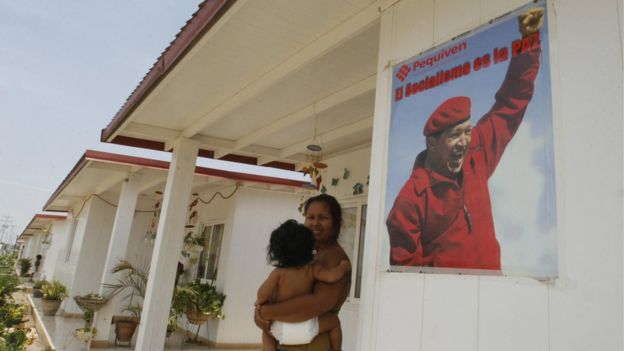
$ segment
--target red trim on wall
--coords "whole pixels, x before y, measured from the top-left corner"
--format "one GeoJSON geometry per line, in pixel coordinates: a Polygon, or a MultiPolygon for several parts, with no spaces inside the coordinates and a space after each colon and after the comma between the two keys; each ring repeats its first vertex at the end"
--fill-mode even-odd
{"type": "Polygon", "coordinates": [[[214,151],[203,149],[199,149],[198,154],[199,157],[210,158],[214,158],[214,151]]]}
{"type": "Polygon", "coordinates": [[[111,142],[111,143],[128,146],[148,149],[160,151],[164,151],[165,146],[164,142],[160,142],[151,140],[137,138],[125,136],[117,135],[111,142]]]}
{"type": "MultiPolygon", "coordinates": [[[[92,150],[86,150],[83,155],[74,167],[44,205],[43,210],[46,211],[46,209],[62,191],[66,188],[82,169],[86,166],[89,161],[96,161],[131,165],[164,170],[168,170],[170,163],[166,161],[157,160],[92,150]]],[[[245,181],[305,188],[309,183],[305,181],[301,181],[289,179],[230,171],[220,170],[212,168],[202,167],[196,167],[195,174],[207,176],[212,176],[230,179],[243,182],[245,181]]]]}
{"type": "Polygon", "coordinates": [[[274,162],[270,162],[263,165],[262,166],[280,169],[292,171],[295,171],[295,166],[294,164],[276,161],[272,161],[274,162]]]}
{"type": "Polygon", "coordinates": [[[240,155],[232,154],[228,154],[224,156],[219,159],[221,160],[240,163],[246,164],[257,165],[257,158],[253,157],[240,155]]]}
{"type": "Polygon", "coordinates": [[[63,220],[67,219],[67,216],[56,215],[46,214],[37,214],[33,217],[37,218],[46,219],[59,220],[63,220]]]}

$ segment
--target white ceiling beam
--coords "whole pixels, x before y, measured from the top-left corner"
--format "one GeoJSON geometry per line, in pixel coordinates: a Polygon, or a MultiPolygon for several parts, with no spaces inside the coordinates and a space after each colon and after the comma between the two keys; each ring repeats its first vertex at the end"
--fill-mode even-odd
{"type": "Polygon", "coordinates": [[[194,122],[183,130],[182,135],[188,138],[192,137],[219,120],[223,118],[237,107],[264,91],[283,78],[321,57],[343,43],[356,36],[377,21],[380,16],[379,8],[382,1],[377,1],[337,26],[284,61],[278,63],[270,70],[250,82],[213,109],[193,118],[194,122]]]}
{"type": "MultiPolygon", "coordinates": [[[[339,139],[351,134],[368,129],[372,128],[373,122],[373,117],[369,117],[358,121],[324,133],[317,136],[316,140],[320,140],[324,143],[339,139]]],[[[309,138],[282,149],[280,158],[287,158],[290,156],[300,152],[306,150],[306,146],[315,141],[314,138],[309,138]]]]}
{"type": "Polygon", "coordinates": [[[123,132],[123,135],[131,137],[144,138],[149,137],[150,140],[156,139],[161,141],[174,140],[179,136],[179,132],[175,130],[161,127],[134,122],[130,122],[123,132]]]}
{"type": "Polygon", "coordinates": [[[167,173],[162,171],[163,175],[157,176],[152,177],[144,179],[141,180],[138,186],[138,193],[140,194],[157,186],[165,183],[167,178],[167,173]]]}
{"type": "Polygon", "coordinates": [[[242,137],[234,142],[234,150],[239,150],[261,139],[300,122],[321,113],[334,107],[375,89],[376,81],[376,74],[357,82],[346,88],[325,97],[296,111],[284,116],[276,121],[266,126],[256,130],[242,137]]]}
{"type": "Polygon", "coordinates": [[[128,177],[130,175],[127,173],[121,173],[117,174],[114,174],[110,175],[107,179],[101,182],[96,186],[92,192],[93,193],[98,195],[103,193],[119,183],[128,177]]]}

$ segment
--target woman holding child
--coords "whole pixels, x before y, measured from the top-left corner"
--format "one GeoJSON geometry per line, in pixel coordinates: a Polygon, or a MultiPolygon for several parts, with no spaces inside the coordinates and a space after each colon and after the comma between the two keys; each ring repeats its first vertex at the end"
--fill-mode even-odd
{"type": "MultiPolygon", "coordinates": [[[[306,321],[315,317],[321,316],[329,312],[337,315],[350,290],[350,272],[346,272],[336,283],[323,282],[319,279],[315,280],[311,293],[300,295],[288,300],[273,304],[264,304],[257,306],[254,318],[257,325],[266,332],[270,331],[271,320],[293,323],[306,321]]],[[[337,241],[342,223],[342,213],[340,205],[333,196],[322,194],[307,200],[304,206],[305,226],[312,231],[315,241],[316,256],[314,263],[315,269],[332,270],[341,265],[341,261],[348,261],[348,257],[337,241]]],[[[299,351],[327,351],[331,349],[328,332],[322,332],[312,340],[309,344],[293,346],[279,345],[278,350],[299,351]]]]}

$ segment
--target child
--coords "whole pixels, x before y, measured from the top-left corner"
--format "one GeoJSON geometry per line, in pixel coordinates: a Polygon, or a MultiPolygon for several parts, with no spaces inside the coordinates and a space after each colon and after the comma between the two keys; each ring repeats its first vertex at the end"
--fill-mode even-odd
{"type": "MultiPolygon", "coordinates": [[[[352,269],[348,260],[342,260],[337,267],[329,269],[322,268],[317,265],[313,264],[314,254],[314,238],[311,230],[291,219],[282,224],[271,233],[267,256],[268,261],[276,267],[260,287],[257,294],[256,306],[269,302],[280,302],[301,295],[308,294],[312,290],[315,280],[334,284],[352,269]]],[[[342,336],[340,322],[336,314],[332,313],[326,313],[318,317],[299,323],[289,323],[274,321],[271,327],[271,336],[263,331],[263,351],[276,351],[276,338],[282,345],[290,345],[307,344],[319,333],[329,332],[330,341],[332,350],[337,351],[341,350],[342,336]]]]}

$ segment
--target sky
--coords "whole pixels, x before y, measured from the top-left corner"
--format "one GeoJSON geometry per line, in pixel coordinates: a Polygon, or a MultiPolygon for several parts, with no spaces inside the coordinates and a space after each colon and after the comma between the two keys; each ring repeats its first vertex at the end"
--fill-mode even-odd
{"type": "MultiPolygon", "coordinates": [[[[488,184],[494,218],[496,235],[501,247],[501,263],[504,274],[541,277],[553,277],[558,273],[555,223],[554,156],[552,137],[552,119],[548,32],[548,27],[546,22],[540,32],[542,45],[541,64],[535,85],[535,91],[520,128],[508,146],[488,184]]],[[[386,201],[386,216],[392,207],[395,197],[410,176],[416,155],[425,149],[425,139],[422,135],[423,126],[430,115],[442,102],[453,96],[465,95],[470,97],[472,102],[472,121],[473,125],[491,108],[496,92],[503,81],[510,60],[476,71],[472,69],[468,75],[398,101],[393,101],[390,131],[386,201]]],[[[491,27],[486,26],[473,31],[465,40],[468,48],[441,61],[429,69],[412,71],[402,83],[395,75],[404,63],[397,64],[394,69],[394,86],[398,87],[408,82],[419,82],[425,76],[430,76],[441,70],[457,66],[489,53],[492,58],[494,48],[511,47],[511,42],[520,38],[516,14],[506,20],[502,19],[491,27]]],[[[464,41],[464,37],[418,56],[419,61],[464,41]]],[[[405,62],[412,68],[414,59],[409,59],[405,62]]],[[[532,2],[528,7],[536,6],[532,2]]]]}
{"type": "Polygon", "coordinates": [[[143,77],[186,22],[197,9],[200,0],[117,0],[95,1],[73,0],[0,0],[0,226],[4,223],[5,216],[11,216],[12,234],[20,234],[36,212],[41,212],[43,205],[87,149],[93,149],[124,153],[128,148],[99,143],[101,130],[108,124],[143,77]]]}

